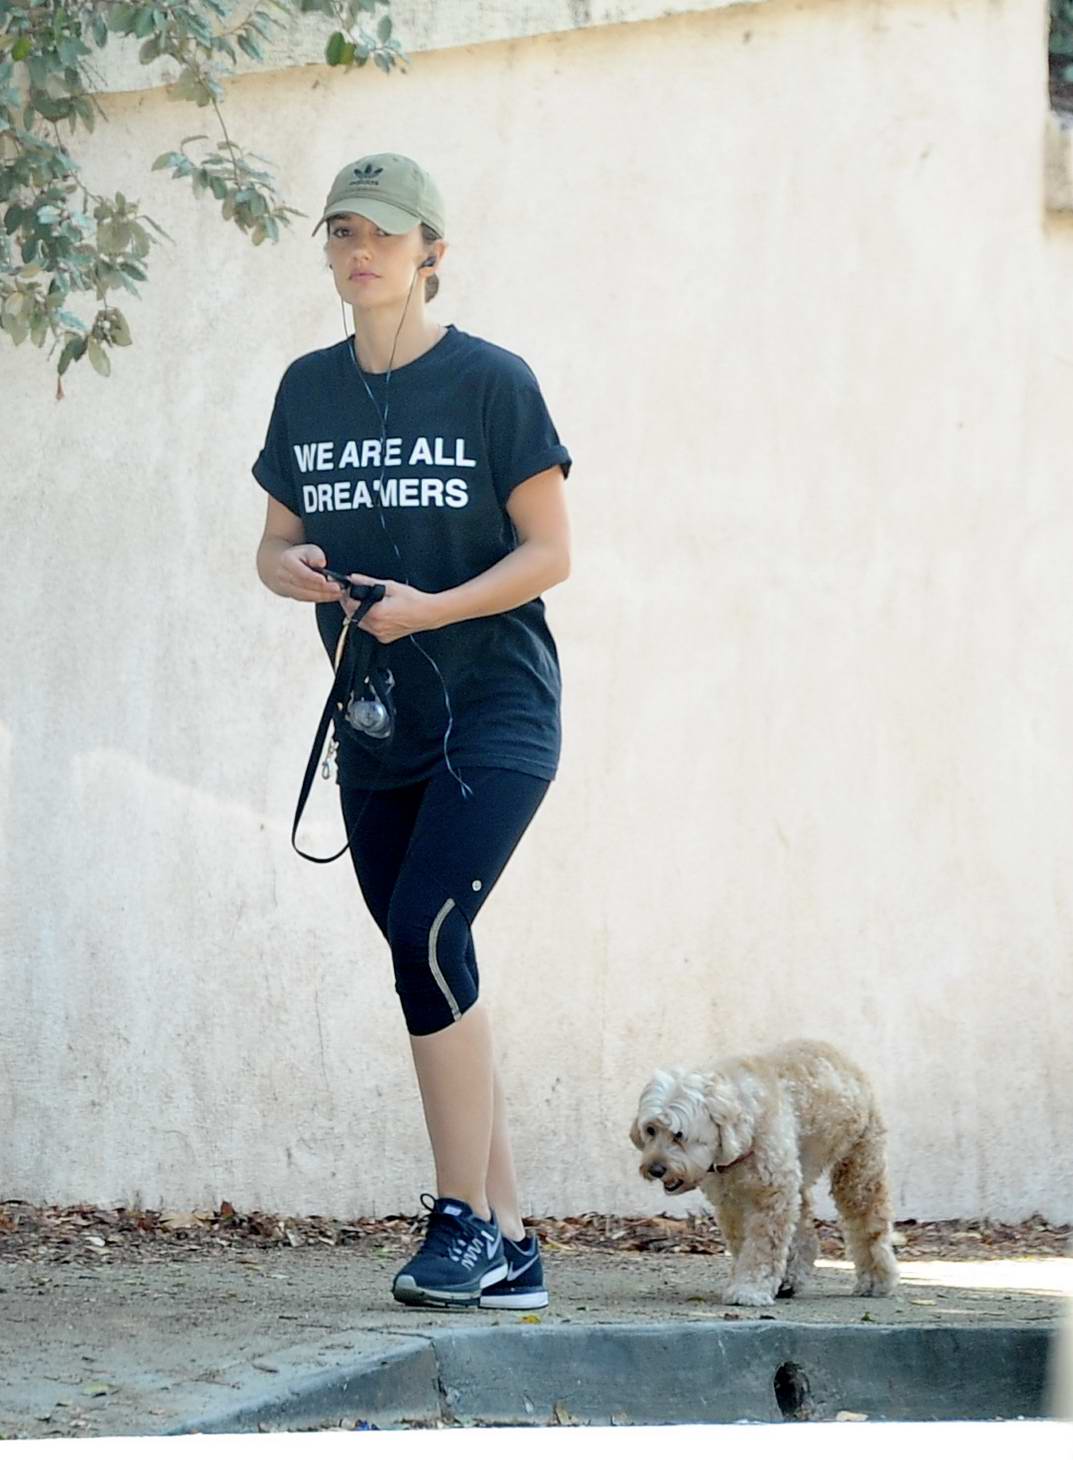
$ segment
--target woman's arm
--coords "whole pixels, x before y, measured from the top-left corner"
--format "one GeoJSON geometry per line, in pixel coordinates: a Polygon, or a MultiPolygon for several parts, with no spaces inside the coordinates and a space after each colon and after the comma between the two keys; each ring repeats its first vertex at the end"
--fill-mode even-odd
{"type": "Polygon", "coordinates": [[[265,527],[257,550],[256,561],[258,575],[265,586],[278,595],[305,601],[322,602],[341,601],[344,588],[325,579],[313,568],[326,565],[326,557],[321,547],[304,542],[304,526],[302,520],[276,499],[268,495],[265,527]]]}
{"type": "MultiPolygon", "coordinates": [[[[439,593],[427,593],[387,579],[385,597],[364,616],[359,625],[385,644],[413,632],[439,628],[458,621],[501,613],[528,602],[570,575],[570,538],[562,469],[557,465],[520,483],[508,496],[506,507],[518,538],[518,546],[490,568],[467,582],[439,593]]],[[[365,584],[382,581],[354,573],[349,576],[356,582],[365,584]]]]}
{"type": "Polygon", "coordinates": [[[508,497],[506,507],[518,538],[518,547],[482,574],[454,588],[434,595],[438,627],[461,620],[503,612],[528,602],[570,575],[570,539],[562,469],[557,465],[519,484],[508,497]]]}

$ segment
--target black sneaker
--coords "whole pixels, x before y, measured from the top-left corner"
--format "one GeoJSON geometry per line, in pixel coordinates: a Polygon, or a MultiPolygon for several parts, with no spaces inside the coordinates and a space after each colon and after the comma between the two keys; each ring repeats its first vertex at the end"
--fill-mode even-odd
{"type": "Polygon", "coordinates": [[[421,1198],[430,1213],[422,1249],[396,1274],[392,1291],[396,1300],[409,1305],[440,1307],[478,1307],[482,1290],[500,1279],[508,1272],[501,1233],[495,1218],[487,1222],[477,1218],[468,1203],[456,1198],[437,1198],[429,1209],[425,1201],[426,1192],[421,1198]]]}
{"type": "Polygon", "coordinates": [[[534,1309],[548,1306],[549,1299],[544,1283],[538,1239],[535,1233],[531,1233],[521,1244],[504,1237],[503,1246],[508,1265],[506,1275],[480,1292],[479,1306],[483,1308],[510,1309],[534,1309]]]}

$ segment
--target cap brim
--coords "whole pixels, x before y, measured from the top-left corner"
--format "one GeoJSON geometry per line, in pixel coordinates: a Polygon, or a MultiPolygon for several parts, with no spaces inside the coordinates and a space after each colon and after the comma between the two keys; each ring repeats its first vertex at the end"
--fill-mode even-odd
{"type": "Polygon", "coordinates": [[[388,233],[399,234],[408,232],[421,222],[420,217],[382,200],[360,196],[348,198],[344,195],[324,213],[312,231],[313,235],[327,219],[341,213],[356,213],[368,219],[388,233]]]}

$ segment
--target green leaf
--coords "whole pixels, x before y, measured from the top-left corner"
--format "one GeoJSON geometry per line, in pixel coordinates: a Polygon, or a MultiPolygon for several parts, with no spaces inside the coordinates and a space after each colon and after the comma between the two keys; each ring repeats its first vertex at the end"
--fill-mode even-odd
{"type": "Polygon", "coordinates": [[[31,54],[32,46],[32,42],[29,36],[23,35],[14,43],[11,54],[14,61],[21,61],[31,54]]]}
{"type": "Polygon", "coordinates": [[[171,152],[167,152],[157,157],[152,166],[151,170],[159,170],[163,168],[172,166],[174,162],[178,160],[178,154],[171,152]]]}
{"type": "Polygon", "coordinates": [[[119,3],[112,6],[108,15],[108,25],[110,30],[114,32],[125,32],[129,27],[134,10],[133,6],[127,3],[119,3]]]}
{"type": "Polygon", "coordinates": [[[34,106],[39,113],[49,121],[60,121],[71,115],[72,107],[70,101],[49,100],[44,93],[36,93],[32,100],[34,106]]]}
{"type": "Polygon", "coordinates": [[[392,31],[392,20],[390,15],[384,15],[378,23],[377,32],[379,38],[382,42],[386,42],[390,38],[392,31]]]}
{"type": "Polygon", "coordinates": [[[340,30],[332,33],[327,42],[325,52],[326,63],[334,67],[341,63],[347,42],[345,37],[340,30]]]}
{"type": "Polygon", "coordinates": [[[96,124],[96,115],[90,102],[86,97],[80,96],[74,99],[74,105],[78,115],[89,132],[93,132],[96,124]]]}
{"type": "Polygon", "coordinates": [[[113,313],[112,339],[115,345],[123,347],[131,345],[132,339],[129,326],[124,317],[117,308],[113,313]]]}
{"type": "MultiPolygon", "coordinates": [[[[111,368],[109,358],[96,336],[90,336],[88,342],[88,354],[90,361],[97,373],[103,376],[109,376],[111,368]]],[[[106,1386],[93,1386],[93,1393],[97,1394],[109,1392],[106,1386]]]]}
{"type": "Polygon", "coordinates": [[[247,33],[243,32],[238,35],[237,40],[240,49],[251,58],[259,61],[263,59],[261,51],[256,41],[251,38],[247,33]]]}
{"type": "Polygon", "coordinates": [[[65,372],[72,361],[75,357],[75,350],[78,343],[77,339],[69,337],[62,350],[58,364],[58,373],[62,376],[65,372]]]}
{"type": "Polygon", "coordinates": [[[153,12],[148,8],[140,8],[137,13],[134,23],[134,34],[139,38],[143,38],[149,35],[154,29],[153,12]]]}

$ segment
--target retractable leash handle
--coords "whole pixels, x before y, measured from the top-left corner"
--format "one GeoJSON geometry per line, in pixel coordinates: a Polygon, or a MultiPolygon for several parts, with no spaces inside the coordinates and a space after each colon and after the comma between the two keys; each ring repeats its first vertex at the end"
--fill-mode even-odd
{"type": "Polygon", "coordinates": [[[343,625],[336,655],[335,676],[325,704],[304,775],[298,799],[292,830],[292,847],[302,857],[313,862],[323,864],[333,862],[350,848],[351,837],[339,852],[328,857],[318,857],[303,851],[296,844],[297,830],[312,786],[326,733],[332,720],[334,708],[343,708],[339,700],[353,671],[349,641],[349,633],[376,602],[384,597],[385,590],[383,584],[367,585],[349,584],[349,596],[360,600],[360,605],[343,625]]]}

